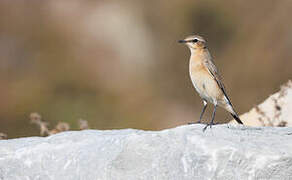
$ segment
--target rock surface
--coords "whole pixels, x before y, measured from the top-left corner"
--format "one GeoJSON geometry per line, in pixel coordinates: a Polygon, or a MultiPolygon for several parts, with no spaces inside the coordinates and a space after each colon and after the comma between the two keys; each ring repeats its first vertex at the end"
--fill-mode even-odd
{"type": "Polygon", "coordinates": [[[146,131],[129,129],[121,130],[109,130],[105,131],[95,130],[74,131],[61,133],[47,137],[36,137],[5,140],[0,140],[0,180],[126,180],[189,180],[220,179],[224,180],[233,179],[292,179],[292,128],[268,127],[254,128],[237,125],[216,125],[202,133],[203,124],[196,125],[182,126],[172,129],[157,131],[146,131]]]}
{"type": "MultiPolygon", "coordinates": [[[[292,127],[292,82],[291,80],[282,86],[280,91],[272,95],[261,104],[256,106],[248,112],[241,115],[240,117],[244,124],[250,126],[279,126],[283,127],[287,126],[292,127]]],[[[236,124],[236,121],[232,120],[230,124],[236,124]]]]}

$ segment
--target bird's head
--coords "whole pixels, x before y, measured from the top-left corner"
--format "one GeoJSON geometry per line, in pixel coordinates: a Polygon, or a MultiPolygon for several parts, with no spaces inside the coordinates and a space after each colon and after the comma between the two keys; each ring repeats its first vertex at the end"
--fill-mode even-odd
{"type": "Polygon", "coordinates": [[[203,37],[196,35],[192,35],[194,36],[189,36],[182,40],[177,41],[180,43],[183,43],[187,45],[190,49],[191,51],[201,49],[205,49],[207,48],[206,43],[206,42],[203,37]]]}

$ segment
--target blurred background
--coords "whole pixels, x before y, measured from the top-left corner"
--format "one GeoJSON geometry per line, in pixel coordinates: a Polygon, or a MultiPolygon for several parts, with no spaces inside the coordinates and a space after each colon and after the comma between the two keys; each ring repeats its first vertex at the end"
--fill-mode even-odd
{"type": "MultiPolygon", "coordinates": [[[[54,1],[24,0],[13,1],[9,0],[1,0],[0,5],[0,131],[7,134],[9,138],[39,135],[39,130],[29,123],[29,113],[38,111],[51,127],[60,121],[69,123],[73,129],[78,127],[78,118],[87,119],[91,128],[100,129],[135,128],[147,130],[156,130],[173,127],[198,120],[202,107],[202,102],[192,86],[188,71],[189,50],[184,46],[176,41],[192,34],[199,34],[207,39],[209,48],[216,64],[223,77],[227,92],[239,114],[244,113],[279,89],[280,85],[292,78],[292,28],[291,24],[292,10],[292,2],[288,0],[276,1],[216,0],[199,0],[195,1],[183,0],[150,0],[96,1],[58,0],[54,1]]],[[[232,117],[221,108],[216,115],[216,122],[228,122],[232,117]]],[[[210,105],[203,120],[210,120],[212,109],[210,105]]]]}

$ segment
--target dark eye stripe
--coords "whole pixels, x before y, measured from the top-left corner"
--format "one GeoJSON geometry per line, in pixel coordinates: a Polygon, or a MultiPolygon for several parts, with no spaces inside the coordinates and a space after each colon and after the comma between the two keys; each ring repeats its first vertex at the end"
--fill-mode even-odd
{"type": "Polygon", "coordinates": [[[192,42],[194,42],[194,43],[198,42],[198,39],[193,39],[192,42]]]}

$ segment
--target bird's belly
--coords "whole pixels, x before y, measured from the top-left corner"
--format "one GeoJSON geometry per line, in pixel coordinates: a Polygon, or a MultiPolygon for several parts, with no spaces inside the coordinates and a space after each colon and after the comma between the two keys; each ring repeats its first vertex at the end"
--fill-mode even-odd
{"type": "Polygon", "coordinates": [[[218,101],[218,100],[222,98],[223,94],[217,83],[213,78],[208,72],[200,72],[196,73],[192,72],[190,75],[191,77],[192,83],[196,90],[202,98],[212,103],[214,103],[218,101]]]}

